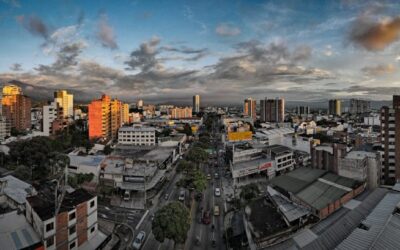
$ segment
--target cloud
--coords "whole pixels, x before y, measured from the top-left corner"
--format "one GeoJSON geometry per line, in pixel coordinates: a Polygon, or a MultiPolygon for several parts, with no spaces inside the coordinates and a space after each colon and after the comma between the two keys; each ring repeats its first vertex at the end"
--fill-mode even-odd
{"type": "Polygon", "coordinates": [[[113,28],[109,25],[107,15],[103,13],[102,15],[101,13],[98,23],[98,27],[97,36],[101,43],[103,47],[109,48],[112,49],[117,49],[118,47],[116,40],[116,39],[113,28]]]}
{"type": "Polygon", "coordinates": [[[160,42],[160,38],[156,37],[154,37],[148,41],[142,43],[139,48],[131,52],[129,60],[124,63],[129,66],[129,69],[134,70],[139,69],[145,72],[152,70],[155,68],[160,68],[161,66],[155,56],[158,52],[157,47],[160,42]]]}
{"type": "Polygon", "coordinates": [[[241,31],[238,27],[234,26],[231,24],[226,23],[222,23],[218,25],[215,30],[216,34],[220,36],[236,36],[240,34],[241,32],[241,31]]]}
{"type": "Polygon", "coordinates": [[[15,64],[11,65],[10,69],[13,71],[22,71],[22,65],[18,63],[13,63],[15,64]]]}
{"type": "Polygon", "coordinates": [[[361,71],[370,76],[378,76],[387,74],[391,74],[395,72],[395,67],[391,64],[381,64],[374,66],[370,66],[362,68],[361,71]]]}
{"type": "Polygon", "coordinates": [[[35,68],[40,74],[48,75],[63,74],[78,64],[78,57],[82,51],[86,46],[86,45],[83,41],[79,41],[71,44],[65,44],[57,51],[56,60],[53,64],[49,65],[44,65],[40,64],[39,66],[35,68]]]}
{"type": "Polygon", "coordinates": [[[398,40],[400,35],[400,17],[396,17],[388,19],[374,20],[371,16],[365,15],[361,15],[357,20],[353,22],[350,33],[350,40],[354,43],[368,50],[373,51],[377,51],[382,50],[398,40]]]}
{"type": "Polygon", "coordinates": [[[49,29],[48,27],[39,17],[35,16],[27,16],[21,15],[16,17],[17,22],[20,24],[28,31],[32,34],[43,38],[46,40],[49,38],[49,29]]]}

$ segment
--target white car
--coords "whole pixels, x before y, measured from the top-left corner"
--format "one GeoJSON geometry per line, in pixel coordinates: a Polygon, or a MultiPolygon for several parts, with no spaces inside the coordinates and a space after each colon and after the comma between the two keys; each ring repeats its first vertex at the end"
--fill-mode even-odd
{"type": "Polygon", "coordinates": [[[135,249],[139,250],[142,246],[145,240],[146,234],[144,231],[140,231],[136,237],[132,244],[133,249],[135,249]]]}
{"type": "Polygon", "coordinates": [[[180,194],[178,198],[179,201],[185,201],[185,192],[186,191],[182,190],[181,189],[180,194]]]}
{"type": "Polygon", "coordinates": [[[221,192],[220,188],[215,188],[215,196],[220,197],[221,196],[221,192]]]}

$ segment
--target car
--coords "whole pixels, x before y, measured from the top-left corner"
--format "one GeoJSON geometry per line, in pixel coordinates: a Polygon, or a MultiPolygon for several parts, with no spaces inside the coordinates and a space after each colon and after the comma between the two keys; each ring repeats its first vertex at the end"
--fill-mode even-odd
{"type": "Polygon", "coordinates": [[[219,174],[217,173],[215,173],[214,176],[215,179],[219,179],[219,174]]]}
{"type": "Polygon", "coordinates": [[[207,180],[211,180],[211,175],[209,174],[207,174],[207,180]]]}
{"type": "Polygon", "coordinates": [[[124,201],[129,201],[130,199],[130,191],[126,190],[123,197],[124,201]]]}
{"type": "Polygon", "coordinates": [[[140,231],[136,237],[132,244],[133,249],[139,250],[142,246],[145,240],[146,234],[144,231],[140,231]]]}
{"type": "Polygon", "coordinates": [[[215,188],[215,195],[216,197],[220,197],[221,196],[221,192],[220,188],[215,188]]]}
{"type": "Polygon", "coordinates": [[[207,224],[206,225],[210,224],[211,220],[210,216],[210,212],[209,211],[205,211],[203,214],[203,216],[202,220],[203,224],[207,224]]]}
{"type": "Polygon", "coordinates": [[[178,200],[181,201],[185,201],[185,191],[183,190],[181,190],[179,196],[178,200]]]}
{"type": "Polygon", "coordinates": [[[220,214],[220,209],[218,205],[215,205],[214,208],[214,216],[219,216],[220,214]]]}
{"type": "Polygon", "coordinates": [[[169,196],[169,194],[167,192],[164,196],[164,199],[167,200],[168,200],[169,196]]]}

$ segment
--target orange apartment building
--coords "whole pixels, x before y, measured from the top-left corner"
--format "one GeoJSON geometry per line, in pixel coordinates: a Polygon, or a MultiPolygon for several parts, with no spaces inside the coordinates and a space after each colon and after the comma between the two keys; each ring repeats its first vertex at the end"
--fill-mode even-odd
{"type": "Polygon", "coordinates": [[[120,128],[123,122],[123,114],[122,109],[123,105],[122,102],[116,99],[112,100],[108,95],[102,95],[101,99],[94,100],[90,103],[88,108],[89,114],[89,139],[101,138],[112,139],[117,138],[118,129],[120,128]]]}
{"type": "Polygon", "coordinates": [[[31,128],[31,99],[23,94],[21,88],[15,85],[7,85],[3,87],[2,110],[3,115],[7,120],[10,124],[11,128],[15,128],[18,130],[25,130],[31,128]]]}

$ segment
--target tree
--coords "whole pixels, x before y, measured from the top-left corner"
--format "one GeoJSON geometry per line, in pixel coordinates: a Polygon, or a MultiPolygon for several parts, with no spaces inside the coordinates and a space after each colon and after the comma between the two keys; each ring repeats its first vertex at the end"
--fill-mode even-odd
{"type": "Polygon", "coordinates": [[[208,160],[208,153],[203,149],[199,147],[194,147],[190,149],[186,157],[187,159],[187,160],[191,161],[195,163],[199,163],[204,162],[208,160]]]}
{"type": "Polygon", "coordinates": [[[189,171],[192,167],[189,161],[184,160],[180,160],[177,166],[176,171],[179,172],[185,172],[189,171]]]}
{"type": "Polygon", "coordinates": [[[187,136],[191,136],[193,135],[191,127],[187,122],[184,126],[183,130],[183,134],[184,132],[187,136]]]}
{"type": "Polygon", "coordinates": [[[192,183],[193,187],[197,192],[201,192],[205,190],[207,186],[207,180],[205,175],[202,171],[198,170],[196,170],[193,175],[192,179],[192,183]]]}
{"type": "Polygon", "coordinates": [[[260,192],[258,187],[255,183],[251,183],[251,184],[246,185],[242,187],[240,195],[241,198],[247,201],[249,201],[257,197],[259,193],[260,192]]]}
{"type": "Polygon", "coordinates": [[[152,231],[156,240],[163,243],[166,238],[173,240],[175,244],[178,243],[184,243],[186,239],[188,231],[190,227],[190,214],[188,209],[180,202],[175,201],[170,203],[158,210],[155,214],[154,219],[152,223],[152,231]]]}
{"type": "Polygon", "coordinates": [[[112,149],[110,145],[106,145],[104,148],[103,153],[106,155],[108,155],[112,153],[112,149]]]}

